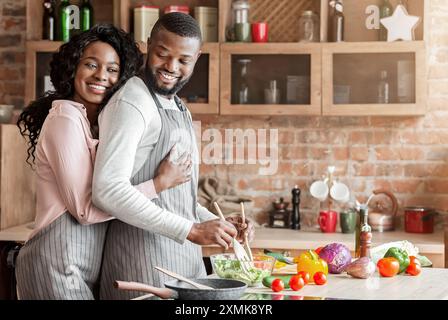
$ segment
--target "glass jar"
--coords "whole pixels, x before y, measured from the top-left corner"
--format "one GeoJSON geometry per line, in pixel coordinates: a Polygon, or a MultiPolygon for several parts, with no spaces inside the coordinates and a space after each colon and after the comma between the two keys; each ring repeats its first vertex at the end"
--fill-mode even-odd
{"type": "Polygon", "coordinates": [[[249,2],[248,0],[237,0],[232,3],[233,15],[233,24],[242,23],[249,23],[249,11],[250,7],[249,2]]]}
{"type": "Polygon", "coordinates": [[[299,42],[319,42],[320,38],[319,29],[319,19],[317,15],[312,11],[304,11],[299,20],[299,42]]]}

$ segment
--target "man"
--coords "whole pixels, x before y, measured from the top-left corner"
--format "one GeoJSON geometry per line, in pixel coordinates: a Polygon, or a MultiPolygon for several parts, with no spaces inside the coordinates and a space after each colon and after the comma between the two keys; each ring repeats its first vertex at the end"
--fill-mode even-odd
{"type": "Polygon", "coordinates": [[[101,143],[98,148],[93,183],[93,200],[96,205],[119,219],[110,224],[106,241],[103,263],[100,295],[102,299],[129,299],[139,296],[138,292],[124,292],[113,288],[113,280],[136,281],[161,287],[170,278],[153,269],[157,265],[190,278],[206,276],[200,245],[217,244],[227,248],[238,232],[230,222],[218,220],[216,216],[197,203],[198,163],[198,153],[190,114],[176,94],[189,80],[201,52],[201,33],[196,21],[190,16],[179,12],[163,15],[153,28],[148,44],[148,56],[145,70],[141,77],[132,78],[116,93],[102,113],[99,120],[101,143]],[[153,178],[159,164],[167,155],[174,145],[179,155],[185,154],[193,156],[193,165],[189,182],[161,193],[152,203],[131,186],[153,178]]]}

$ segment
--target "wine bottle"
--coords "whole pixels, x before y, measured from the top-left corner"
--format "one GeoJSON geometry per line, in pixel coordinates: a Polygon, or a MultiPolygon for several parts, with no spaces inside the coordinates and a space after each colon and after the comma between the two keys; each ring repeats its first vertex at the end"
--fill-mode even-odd
{"type": "Polygon", "coordinates": [[[55,29],[56,20],[55,17],[54,2],[49,0],[46,0],[43,4],[44,8],[43,23],[43,30],[42,39],[44,40],[48,40],[52,41],[56,40],[55,29]]]}
{"type": "Polygon", "coordinates": [[[81,31],[86,31],[90,29],[94,24],[94,10],[90,2],[90,0],[83,0],[83,2],[81,8],[81,31]]]}
{"type": "Polygon", "coordinates": [[[330,2],[331,11],[329,25],[329,38],[330,42],[340,42],[344,41],[344,28],[345,18],[343,12],[343,5],[342,0],[334,0],[330,2]]]}
{"type": "Polygon", "coordinates": [[[61,0],[59,8],[59,22],[60,38],[59,40],[64,42],[68,42],[70,38],[70,28],[71,24],[70,19],[70,10],[69,6],[70,6],[69,0],[61,0]]]}

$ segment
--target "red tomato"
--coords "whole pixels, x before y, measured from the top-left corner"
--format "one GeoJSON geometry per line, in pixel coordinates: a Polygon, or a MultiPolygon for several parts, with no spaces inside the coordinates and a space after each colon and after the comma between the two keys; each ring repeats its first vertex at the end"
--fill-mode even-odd
{"type": "Polygon", "coordinates": [[[410,260],[410,265],[413,264],[419,264],[421,267],[421,261],[420,263],[419,259],[414,256],[409,256],[410,260]]]}
{"type": "Polygon", "coordinates": [[[289,285],[292,290],[297,291],[303,288],[305,285],[304,279],[299,275],[291,277],[290,282],[289,280],[289,285]]]}
{"type": "Polygon", "coordinates": [[[325,274],[322,272],[316,272],[313,277],[313,279],[316,285],[323,285],[327,282],[327,278],[325,274]]]}
{"type": "Polygon", "coordinates": [[[392,257],[386,257],[388,258],[383,258],[378,261],[377,266],[379,269],[379,273],[384,277],[392,277],[398,274],[399,270],[399,264],[398,260],[392,257]]]}
{"type": "Polygon", "coordinates": [[[304,271],[300,271],[299,273],[298,271],[298,276],[301,276],[304,281],[305,285],[309,283],[310,279],[310,274],[308,272],[304,271]]]}
{"type": "Polygon", "coordinates": [[[272,300],[284,300],[284,295],[280,294],[273,294],[272,296],[272,300]]]}
{"type": "Polygon", "coordinates": [[[324,248],[323,247],[318,247],[315,251],[319,256],[320,251],[324,248]]]}
{"type": "Polygon", "coordinates": [[[406,273],[411,275],[412,276],[416,276],[420,274],[421,272],[421,265],[417,263],[412,263],[407,267],[406,272],[406,273]]]}
{"type": "Polygon", "coordinates": [[[282,280],[277,278],[278,279],[274,279],[273,283],[272,281],[271,289],[275,292],[279,292],[283,290],[284,290],[284,284],[282,280]]]}

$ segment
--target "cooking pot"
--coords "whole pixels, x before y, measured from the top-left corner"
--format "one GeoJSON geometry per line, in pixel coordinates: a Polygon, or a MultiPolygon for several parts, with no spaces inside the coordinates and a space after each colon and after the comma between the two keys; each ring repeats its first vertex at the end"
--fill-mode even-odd
{"type": "Polygon", "coordinates": [[[405,231],[409,233],[433,233],[434,229],[434,218],[438,213],[434,209],[426,207],[417,206],[413,207],[407,207],[404,209],[405,215],[405,231]]]}
{"type": "Polygon", "coordinates": [[[226,279],[192,279],[193,281],[216,289],[210,290],[198,289],[187,283],[177,280],[169,281],[165,283],[165,288],[160,288],[141,283],[135,282],[115,281],[114,287],[121,290],[136,291],[151,293],[163,299],[196,300],[238,300],[244,293],[248,285],[241,281],[226,279]]]}

